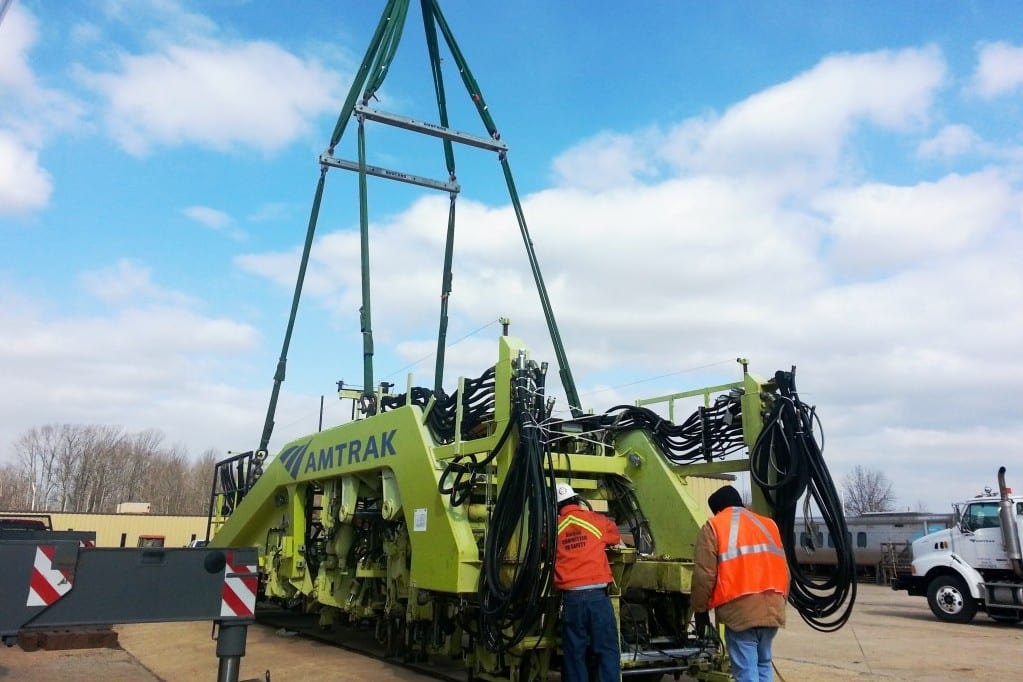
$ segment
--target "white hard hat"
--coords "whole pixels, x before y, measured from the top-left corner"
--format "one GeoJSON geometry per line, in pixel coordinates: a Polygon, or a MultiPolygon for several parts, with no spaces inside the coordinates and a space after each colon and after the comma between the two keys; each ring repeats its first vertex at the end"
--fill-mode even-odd
{"type": "Polygon", "coordinates": [[[577,494],[569,484],[565,483],[559,483],[556,487],[556,500],[559,504],[566,500],[577,496],[577,494]]]}

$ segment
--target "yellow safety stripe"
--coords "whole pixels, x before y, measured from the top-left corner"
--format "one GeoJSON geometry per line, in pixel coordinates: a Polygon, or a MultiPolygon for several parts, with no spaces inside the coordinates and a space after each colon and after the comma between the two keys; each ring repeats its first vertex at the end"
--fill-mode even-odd
{"type": "Polygon", "coordinates": [[[598,539],[602,539],[602,533],[600,529],[592,524],[576,517],[570,515],[560,522],[558,528],[558,533],[559,535],[571,525],[577,525],[591,533],[598,539]]]}

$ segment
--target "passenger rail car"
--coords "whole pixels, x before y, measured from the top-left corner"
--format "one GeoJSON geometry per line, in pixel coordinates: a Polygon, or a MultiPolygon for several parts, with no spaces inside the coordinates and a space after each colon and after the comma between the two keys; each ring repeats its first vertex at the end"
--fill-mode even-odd
{"type": "MultiPolygon", "coordinates": [[[[887,579],[885,572],[886,565],[893,570],[896,566],[910,561],[910,546],[912,541],[929,533],[950,527],[953,522],[953,513],[907,512],[871,512],[846,518],[849,534],[848,541],[854,552],[858,576],[884,583],[887,579]]],[[[799,563],[806,571],[827,573],[833,570],[836,562],[835,542],[823,520],[815,518],[811,520],[809,528],[797,522],[799,563]]]]}

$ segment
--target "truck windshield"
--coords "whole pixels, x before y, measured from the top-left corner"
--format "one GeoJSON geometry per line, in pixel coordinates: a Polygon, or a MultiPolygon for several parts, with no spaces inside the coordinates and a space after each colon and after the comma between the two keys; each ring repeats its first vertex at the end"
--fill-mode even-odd
{"type": "Polygon", "coordinates": [[[1000,526],[999,517],[999,510],[998,503],[994,502],[972,503],[967,509],[963,519],[963,526],[964,530],[973,531],[985,528],[997,528],[1000,526]]]}

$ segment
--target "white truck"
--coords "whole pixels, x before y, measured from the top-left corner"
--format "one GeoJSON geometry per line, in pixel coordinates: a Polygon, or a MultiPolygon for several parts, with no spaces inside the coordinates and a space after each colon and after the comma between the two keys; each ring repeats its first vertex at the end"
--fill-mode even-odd
{"type": "Polygon", "coordinates": [[[906,590],[910,596],[926,596],[931,610],[939,620],[958,623],[969,623],[980,609],[986,611],[990,617],[999,622],[1017,623],[1023,620],[1023,560],[1020,530],[1023,525],[1023,495],[1014,495],[1005,484],[1005,466],[998,470],[998,493],[986,488],[984,494],[954,505],[955,513],[953,527],[926,535],[913,542],[911,573],[897,576],[891,585],[894,590],[906,590]]]}

